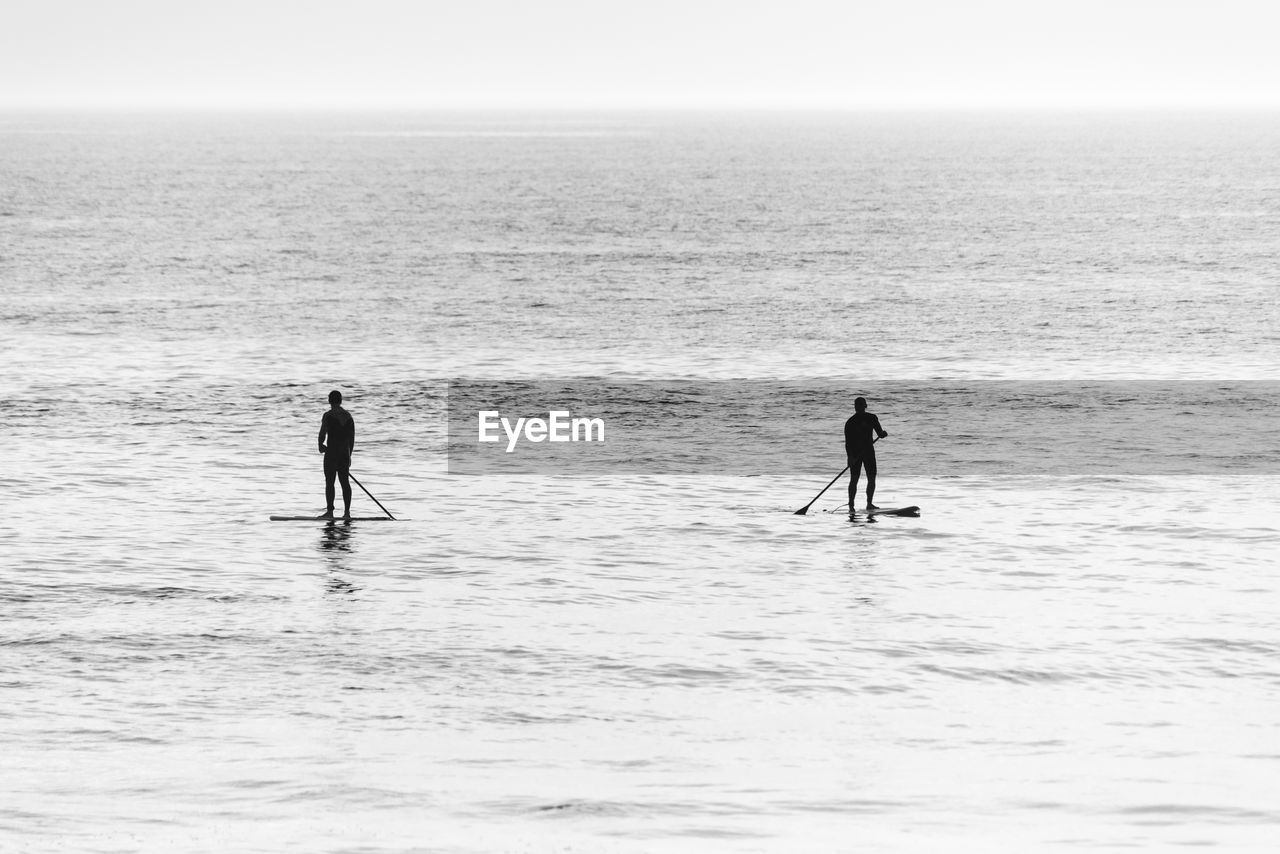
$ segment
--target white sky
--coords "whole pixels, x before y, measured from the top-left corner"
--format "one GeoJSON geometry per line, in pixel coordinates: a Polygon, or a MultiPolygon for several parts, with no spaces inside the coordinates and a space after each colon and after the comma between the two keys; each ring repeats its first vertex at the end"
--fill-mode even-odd
{"type": "Polygon", "coordinates": [[[455,0],[216,0],[0,0],[0,107],[98,106],[487,107],[627,108],[634,107],[882,108],[1183,106],[1196,107],[1280,106],[1280,0],[736,0],[455,0]]]}

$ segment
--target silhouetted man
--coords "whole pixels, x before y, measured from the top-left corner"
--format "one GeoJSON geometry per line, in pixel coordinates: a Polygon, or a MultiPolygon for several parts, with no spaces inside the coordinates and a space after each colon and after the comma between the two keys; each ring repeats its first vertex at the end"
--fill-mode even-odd
{"type": "Polygon", "coordinates": [[[349,480],[349,469],[355,438],[354,419],[342,406],[342,393],[334,389],[328,397],[331,408],[322,417],[318,438],[319,452],[324,454],[324,470],[326,481],[326,511],[320,518],[334,518],[335,487],[335,477],[340,481],[343,495],[344,507],[343,519],[349,519],[352,492],[349,480]]]}
{"type": "Polygon", "coordinates": [[[882,428],[876,415],[866,411],[867,401],[861,396],[855,400],[855,414],[846,421],[844,429],[846,451],[850,472],[850,482],[848,490],[850,513],[854,510],[855,501],[860,472],[865,468],[867,479],[866,493],[868,510],[877,508],[872,502],[875,490],[877,469],[873,433],[881,439],[889,435],[882,428]]]}

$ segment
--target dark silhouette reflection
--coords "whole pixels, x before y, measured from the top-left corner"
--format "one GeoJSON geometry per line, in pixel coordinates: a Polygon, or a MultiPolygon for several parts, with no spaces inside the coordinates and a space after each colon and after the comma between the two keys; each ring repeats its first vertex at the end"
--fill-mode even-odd
{"type": "Polygon", "coordinates": [[[326,582],[326,592],[338,595],[350,595],[358,592],[359,588],[350,582],[338,577],[331,577],[326,582]]]}
{"type": "Polygon", "coordinates": [[[339,559],[345,554],[351,553],[354,546],[353,537],[355,530],[355,526],[349,522],[331,521],[323,526],[321,538],[318,548],[324,554],[332,559],[339,559]]]}
{"type": "Polygon", "coordinates": [[[338,594],[352,594],[360,589],[343,577],[350,574],[351,569],[347,562],[354,553],[355,543],[354,536],[356,528],[350,522],[332,521],[324,525],[318,545],[318,550],[328,565],[329,577],[326,583],[326,592],[338,594]]]}

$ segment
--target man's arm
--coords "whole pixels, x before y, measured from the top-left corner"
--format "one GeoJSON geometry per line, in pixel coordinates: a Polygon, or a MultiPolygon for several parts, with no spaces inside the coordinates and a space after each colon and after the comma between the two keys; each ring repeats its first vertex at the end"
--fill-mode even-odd
{"type": "Polygon", "coordinates": [[[353,453],[355,442],[355,433],[354,418],[350,419],[349,432],[348,458],[353,453]]]}
{"type": "Polygon", "coordinates": [[[326,449],[325,444],[325,440],[327,432],[327,413],[322,418],[318,436],[318,445],[320,453],[324,453],[326,449]]]}
{"type": "Polygon", "coordinates": [[[883,439],[888,435],[887,431],[883,430],[881,426],[879,421],[878,416],[874,416],[874,426],[878,436],[878,438],[883,439]]]}

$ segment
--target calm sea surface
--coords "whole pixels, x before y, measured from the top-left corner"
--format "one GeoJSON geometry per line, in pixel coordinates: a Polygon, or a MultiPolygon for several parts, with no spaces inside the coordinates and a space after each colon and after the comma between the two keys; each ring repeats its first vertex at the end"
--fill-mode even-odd
{"type": "MultiPolygon", "coordinates": [[[[0,850],[43,852],[546,852],[1178,850],[1273,851],[1280,837],[1280,493],[1276,417],[1280,347],[1280,115],[810,116],[96,116],[0,115],[0,375],[7,453],[0,549],[0,850]],[[830,470],[679,474],[632,465],[575,476],[448,474],[446,384],[453,377],[571,381],[783,381],[830,393],[796,443],[831,447],[830,470]],[[1153,407],[1144,460],[1180,435],[1177,458],[1140,468],[1126,452],[1032,437],[1012,395],[955,401],[955,390],[1038,387],[1037,405],[1071,407],[1083,384],[1206,384],[1201,405],[1153,407]],[[315,435],[329,389],[342,388],[359,430],[353,473],[401,522],[269,523],[268,515],[318,513],[325,502],[315,435]],[[880,448],[879,504],[920,504],[921,518],[849,519],[841,482],[804,517],[794,515],[843,464],[834,412],[866,393],[891,436],[880,448]],[[992,453],[933,451],[949,423],[963,423],[992,453]]],[[[729,451],[743,430],[726,406],[729,451]]],[[[379,512],[357,488],[358,515],[379,512]]]]}

